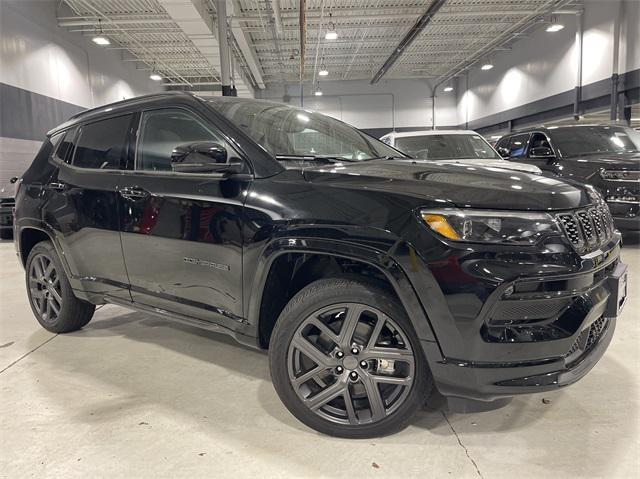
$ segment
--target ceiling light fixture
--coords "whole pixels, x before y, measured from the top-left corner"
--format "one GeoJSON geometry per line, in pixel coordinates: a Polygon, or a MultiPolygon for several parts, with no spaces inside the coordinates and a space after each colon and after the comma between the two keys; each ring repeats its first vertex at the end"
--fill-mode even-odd
{"type": "Polygon", "coordinates": [[[330,73],[324,68],[322,68],[318,73],[319,76],[326,76],[330,73]]]}
{"type": "Polygon", "coordinates": [[[330,20],[327,25],[327,31],[325,35],[325,39],[328,40],[335,40],[339,37],[335,29],[335,24],[331,21],[332,15],[333,14],[329,13],[329,20],[330,20]]]}
{"type": "Polygon", "coordinates": [[[490,70],[495,66],[490,62],[488,61],[481,65],[481,70],[488,71],[486,70],[490,70]]]}
{"type": "Polygon", "coordinates": [[[449,92],[453,91],[453,87],[449,85],[449,86],[444,87],[443,91],[445,92],[449,92]]]}
{"type": "Polygon", "coordinates": [[[101,24],[101,19],[98,19],[98,31],[96,35],[92,39],[92,41],[98,45],[103,46],[110,45],[110,40],[106,37],[103,34],[101,24]]]}
{"type": "Polygon", "coordinates": [[[317,85],[314,94],[316,96],[322,96],[323,94],[322,90],[320,89],[319,85],[317,85]]]}
{"type": "Polygon", "coordinates": [[[563,29],[564,27],[564,25],[559,23],[554,23],[547,26],[546,31],[547,32],[557,32],[563,29]]]}
{"type": "Polygon", "coordinates": [[[160,81],[162,80],[162,76],[157,73],[153,73],[148,77],[152,80],[156,81],[160,81]]]}

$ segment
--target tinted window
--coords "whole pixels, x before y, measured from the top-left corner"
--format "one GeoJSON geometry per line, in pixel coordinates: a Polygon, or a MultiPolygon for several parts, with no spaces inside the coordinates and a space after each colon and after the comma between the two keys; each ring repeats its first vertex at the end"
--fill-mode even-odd
{"type": "Polygon", "coordinates": [[[502,137],[496,144],[496,149],[501,148],[505,148],[509,149],[509,145],[510,139],[512,137],[502,137]]]}
{"type": "Polygon", "coordinates": [[[395,147],[407,154],[414,157],[435,160],[462,159],[500,159],[491,146],[479,135],[461,134],[439,134],[435,135],[426,135],[397,138],[395,147]]]}
{"type": "Polygon", "coordinates": [[[136,162],[136,169],[152,171],[171,171],[171,153],[176,146],[205,141],[213,141],[221,144],[227,148],[228,154],[232,155],[231,146],[203,122],[183,110],[172,109],[144,112],[141,125],[136,162]]]}
{"type": "Polygon", "coordinates": [[[96,169],[119,169],[126,153],[127,137],[132,115],[127,115],[82,125],[74,156],[73,163],[77,167],[96,169]]]}
{"type": "MultiPolygon", "coordinates": [[[[72,129],[60,134],[61,140],[54,153],[54,159],[65,162],[69,160],[69,156],[73,148],[73,140],[75,139],[77,128],[72,128],[72,129]]],[[[53,137],[52,140],[53,143],[53,137]]]]}
{"type": "Polygon", "coordinates": [[[509,147],[510,153],[510,157],[520,157],[524,156],[526,150],[529,137],[529,133],[525,134],[516,135],[511,137],[509,147]]]}
{"type": "Polygon", "coordinates": [[[550,133],[557,149],[564,156],[576,156],[597,153],[610,153],[633,152],[640,151],[640,133],[630,128],[613,126],[582,126],[578,127],[563,127],[552,129],[550,133]]]}
{"type": "Polygon", "coordinates": [[[344,160],[359,161],[384,156],[398,156],[398,152],[378,140],[364,134],[355,128],[325,115],[279,103],[255,100],[245,100],[226,97],[209,100],[215,109],[245,131],[248,136],[276,156],[326,156],[337,157],[344,160]]]}

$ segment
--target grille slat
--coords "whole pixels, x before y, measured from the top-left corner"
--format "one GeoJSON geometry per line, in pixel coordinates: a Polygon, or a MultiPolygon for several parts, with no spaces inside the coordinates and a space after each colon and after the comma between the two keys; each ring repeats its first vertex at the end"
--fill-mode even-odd
{"type": "Polygon", "coordinates": [[[574,248],[580,253],[586,253],[595,249],[608,241],[612,237],[614,230],[613,221],[607,205],[599,205],[594,207],[580,209],[570,212],[558,214],[557,218],[562,225],[567,238],[574,248]]]}

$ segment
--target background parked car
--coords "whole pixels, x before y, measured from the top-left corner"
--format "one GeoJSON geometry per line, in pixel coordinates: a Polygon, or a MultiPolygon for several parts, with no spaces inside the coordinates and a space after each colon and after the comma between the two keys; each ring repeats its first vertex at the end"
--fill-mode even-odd
{"type": "Polygon", "coordinates": [[[18,179],[13,177],[7,185],[3,185],[0,189],[0,239],[11,239],[13,236],[13,210],[15,203],[14,193],[15,189],[13,184],[18,179]]]}
{"type": "Polygon", "coordinates": [[[390,133],[380,138],[384,142],[414,158],[431,160],[448,163],[473,163],[483,166],[504,168],[532,173],[541,173],[540,169],[534,165],[522,164],[504,161],[494,149],[481,135],[471,130],[427,130],[423,131],[397,132],[390,133]]]}
{"type": "Polygon", "coordinates": [[[506,135],[498,141],[496,148],[503,157],[516,162],[532,164],[559,177],[575,180],[592,185],[603,195],[614,217],[616,226],[621,229],[640,230],[640,132],[627,127],[610,125],[573,125],[558,127],[539,127],[506,135]]]}

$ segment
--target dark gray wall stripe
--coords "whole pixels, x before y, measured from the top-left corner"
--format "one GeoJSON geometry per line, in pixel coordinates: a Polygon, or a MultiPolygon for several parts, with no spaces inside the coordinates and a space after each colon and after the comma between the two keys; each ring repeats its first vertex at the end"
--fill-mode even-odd
{"type": "MultiPolygon", "coordinates": [[[[420,131],[431,130],[431,126],[412,126],[414,127],[378,128],[365,128],[359,129],[362,131],[376,138],[380,138],[380,137],[392,132],[407,132],[420,131]]],[[[460,128],[456,125],[450,126],[442,126],[438,125],[437,130],[457,129],[460,128]]]]}
{"type": "MultiPolygon", "coordinates": [[[[477,130],[484,134],[508,128],[510,121],[512,130],[533,123],[570,116],[573,114],[573,103],[575,96],[574,89],[554,95],[485,117],[470,121],[467,125],[469,129],[477,130]]],[[[608,78],[582,86],[581,112],[587,112],[596,110],[610,105],[611,79],[608,78]]],[[[619,86],[620,92],[627,91],[631,98],[635,98],[640,87],[640,68],[620,75],[619,86]]],[[[465,129],[465,122],[458,126],[465,129]]]]}
{"type": "Polygon", "coordinates": [[[0,137],[5,137],[29,140],[35,140],[42,141],[47,131],[60,124],[74,114],[86,108],[69,103],[0,82],[0,137]]]}

